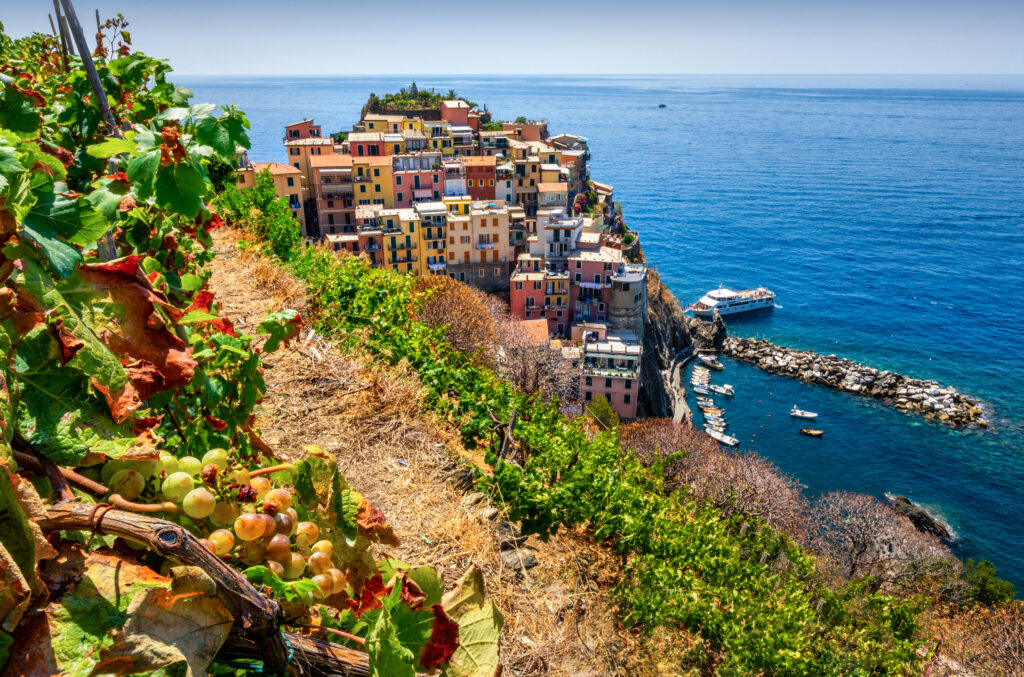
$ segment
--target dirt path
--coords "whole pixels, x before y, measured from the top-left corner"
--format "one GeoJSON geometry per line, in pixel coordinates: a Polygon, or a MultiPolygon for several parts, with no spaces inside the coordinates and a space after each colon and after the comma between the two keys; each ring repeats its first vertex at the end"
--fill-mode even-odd
{"type": "MultiPolygon", "coordinates": [[[[450,586],[473,562],[483,569],[489,590],[504,615],[502,658],[508,675],[563,674],[614,674],[616,639],[612,611],[603,591],[612,561],[604,550],[573,534],[562,534],[543,544],[531,538],[519,548],[519,557],[537,556],[538,565],[521,573],[512,568],[517,552],[502,554],[496,526],[502,520],[486,518],[487,500],[475,503],[478,497],[453,459],[465,454],[455,434],[420,410],[416,378],[342,353],[337,347],[310,333],[308,327],[303,330],[303,340],[268,357],[264,365],[268,391],[257,420],[263,439],[286,458],[300,458],[306,445],[317,444],[335,456],[346,479],[384,512],[403,544],[388,554],[410,563],[434,565],[450,586]]],[[[290,306],[306,315],[308,310],[301,283],[264,259],[235,246],[240,233],[227,228],[217,231],[211,285],[224,315],[232,319],[240,333],[253,333],[265,313],[290,306]]]]}

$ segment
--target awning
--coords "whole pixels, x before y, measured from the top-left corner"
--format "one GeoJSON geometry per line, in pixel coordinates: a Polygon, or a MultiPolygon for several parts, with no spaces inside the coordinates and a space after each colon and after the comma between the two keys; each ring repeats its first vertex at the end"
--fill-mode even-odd
{"type": "Polygon", "coordinates": [[[432,191],[428,189],[423,189],[419,190],[414,190],[413,193],[414,198],[418,198],[427,199],[431,198],[433,195],[432,191]]]}

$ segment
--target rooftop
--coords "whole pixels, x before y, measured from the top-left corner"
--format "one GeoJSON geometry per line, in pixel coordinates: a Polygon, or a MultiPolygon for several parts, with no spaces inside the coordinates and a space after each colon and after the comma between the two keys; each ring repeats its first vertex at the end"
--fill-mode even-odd
{"type": "Polygon", "coordinates": [[[567,192],[568,188],[567,183],[557,182],[550,182],[548,183],[541,183],[537,184],[537,188],[538,192],[567,192]]]}
{"type": "Polygon", "coordinates": [[[490,166],[496,166],[496,160],[495,156],[488,156],[484,155],[482,156],[466,156],[464,159],[466,167],[477,166],[485,167],[490,166]]]}
{"type": "Polygon", "coordinates": [[[469,108],[469,105],[465,101],[459,100],[443,100],[442,104],[450,108],[469,108]]]}
{"type": "Polygon", "coordinates": [[[332,138],[314,137],[308,137],[310,138],[297,139],[286,141],[284,145],[287,147],[296,146],[333,146],[334,142],[332,138]]]}
{"type": "Polygon", "coordinates": [[[386,166],[390,167],[392,163],[392,156],[386,155],[381,156],[373,156],[353,157],[353,164],[359,165],[376,166],[386,166]]]}
{"type": "Polygon", "coordinates": [[[269,170],[272,175],[301,175],[301,171],[293,166],[274,162],[267,163],[251,163],[249,167],[258,174],[265,170],[269,170]]]}
{"type": "Polygon", "coordinates": [[[521,320],[518,324],[524,331],[531,343],[538,345],[547,345],[549,340],[548,320],[541,318],[535,319],[521,320]]]}
{"type": "Polygon", "coordinates": [[[618,263],[623,260],[621,250],[603,246],[596,250],[587,250],[575,249],[570,251],[567,258],[571,260],[592,261],[607,263],[618,263]]]}
{"type": "Polygon", "coordinates": [[[347,139],[350,143],[357,142],[379,142],[383,140],[384,136],[382,132],[353,132],[348,135],[347,139]]]}
{"type": "Polygon", "coordinates": [[[308,124],[313,124],[313,118],[309,118],[285,125],[286,128],[289,128],[301,125],[308,124]]]}
{"type": "MultiPolygon", "coordinates": [[[[333,155],[312,155],[309,159],[310,166],[316,168],[351,168],[353,164],[353,156],[345,154],[335,154],[333,155]]],[[[295,171],[298,172],[297,168],[295,171]]]]}

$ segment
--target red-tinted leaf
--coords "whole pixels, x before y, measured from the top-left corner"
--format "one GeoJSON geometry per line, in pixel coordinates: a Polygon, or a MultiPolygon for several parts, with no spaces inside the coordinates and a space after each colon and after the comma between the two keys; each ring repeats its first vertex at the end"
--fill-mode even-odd
{"type": "Polygon", "coordinates": [[[125,172],[118,172],[110,174],[104,176],[114,181],[122,182],[126,184],[130,183],[128,178],[125,172]]]}
{"type": "Polygon", "coordinates": [[[414,581],[403,575],[401,577],[402,581],[401,596],[402,602],[415,611],[421,607],[427,596],[414,581]]]}
{"type": "Polygon", "coordinates": [[[365,532],[367,537],[376,542],[396,547],[401,543],[386,520],[384,514],[369,501],[367,500],[360,510],[356,518],[357,525],[365,532]]]}
{"type": "Polygon", "coordinates": [[[61,319],[58,319],[49,325],[51,331],[59,346],[61,353],[61,365],[65,365],[73,358],[76,353],[84,347],[85,343],[68,330],[61,319]]]}
{"type": "Polygon", "coordinates": [[[108,262],[93,264],[90,267],[94,270],[109,272],[116,272],[134,276],[138,270],[139,264],[145,255],[140,254],[138,255],[132,255],[128,256],[108,262]]]}
{"type": "Polygon", "coordinates": [[[381,574],[378,573],[366,580],[362,588],[358,603],[354,609],[356,616],[360,616],[367,611],[380,607],[382,605],[381,599],[389,593],[392,588],[384,585],[381,574]]]}
{"type": "Polygon", "coordinates": [[[62,164],[66,168],[74,163],[74,156],[67,150],[59,146],[45,142],[41,139],[36,141],[42,151],[58,159],[62,164]]]}
{"type": "Polygon", "coordinates": [[[164,377],[153,363],[143,360],[133,360],[123,365],[126,373],[142,399],[148,399],[167,388],[164,377]]]}
{"type": "Polygon", "coordinates": [[[205,417],[210,424],[212,428],[219,431],[225,429],[227,426],[227,422],[209,415],[205,417]]]}
{"type": "MultiPolygon", "coordinates": [[[[192,304],[186,309],[185,313],[193,311],[198,311],[206,313],[213,313],[212,306],[214,298],[214,294],[207,290],[201,290],[194,295],[192,304]]],[[[216,331],[234,337],[238,337],[231,321],[226,318],[217,318],[194,323],[207,325],[211,327],[216,331]]]]}
{"type": "Polygon", "coordinates": [[[458,624],[449,617],[440,604],[434,604],[431,608],[434,614],[435,619],[430,638],[421,651],[420,656],[420,665],[431,671],[450,659],[458,646],[458,624]]]}

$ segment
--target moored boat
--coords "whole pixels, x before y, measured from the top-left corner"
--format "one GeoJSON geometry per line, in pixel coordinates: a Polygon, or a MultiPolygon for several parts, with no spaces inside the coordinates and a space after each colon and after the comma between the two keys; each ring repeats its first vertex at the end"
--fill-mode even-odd
{"type": "Polygon", "coordinates": [[[818,415],[816,412],[813,412],[799,409],[795,404],[789,413],[791,417],[807,419],[816,419],[818,415]]]}
{"type": "Polygon", "coordinates": [[[709,385],[709,389],[719,394],[727,396],[732,396],[736,393],[734,389],[730,384],[718,385],[713,385],[709,385]]]}
{"type": "Polygon", "coordinates": [[[695,393],[702,395],[707,395],[710,391],[705,387],[699,386],[695,386],[692,388],[695,393]]]}
{"type": "Polygon", "coordinates": [[[819,438],[823,436],[824,431],[819,429],[809,429],[801,428],[799,431],[801,434],[813,437],[819,438]]]}
{"type": "Polygon", "coordinates": [[[719,371],[724,369],[724,365],[721,364],[716,357],[708,355],[697,355],[699,360],[710,368],[719,371]]]}
{"type": "Polygon", "coordinates": [[[734,446],[738,445],[738,439],[734,437],[713,429],[706,429],[706,433],[715,440],[723,444],[730,446],[734,446]]]}

